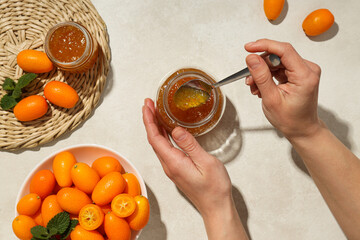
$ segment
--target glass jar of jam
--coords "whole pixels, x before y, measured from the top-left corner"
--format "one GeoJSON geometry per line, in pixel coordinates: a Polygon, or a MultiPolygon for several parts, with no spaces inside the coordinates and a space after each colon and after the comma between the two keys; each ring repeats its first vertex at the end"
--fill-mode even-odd
{"type": "Polygon", "coordinates": [[[183,127],[189,131],[192,135],[197,136],[203,135],[213,129],[219,121],[223,113],[225,106],[224,96],[220,89],[218,88],[212,90],[210,98],[203,104],[199,106],[186,109],[182,109],[178,108],[174,101],[174,95],[177,90],[184,83],[194,79],[199,79],[210,84],[212,84],[216,82],[211,76],[200,70],[193,68],[184,68],[176,71],[164,79],[157,93],[156,100],[156,113],[158,121],[162,124],[169,134],[177,125],[183,127]]]}
{"type": "Polygon", "coordinates": [[[56,25],[49,30],[46,36],[44,46],[46,54],[56,67],[62,70],[77,73],[85,72],[93,66],[97,59],[98,55],[98,42],[93,38],[88,30],[80,24],[75,22],[64,22],[56,25]]]}

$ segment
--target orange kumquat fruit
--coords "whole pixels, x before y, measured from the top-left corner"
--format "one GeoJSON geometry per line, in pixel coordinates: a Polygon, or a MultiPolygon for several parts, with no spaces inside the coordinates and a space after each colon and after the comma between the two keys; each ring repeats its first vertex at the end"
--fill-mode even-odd
{"type": "Polygon", "coordinates": [[[79,214],[80,210],[86,205],[92,203],[92,202],[89,196],[85,193],[80,190],[73,188],[68,187],[66,188],[62,188],[57,194],[57,200],[61,208],[71,214],[79,214]]]}
{"type": "Polygon", "coordinates": [[[53,166],[52,164],[54,175],[59,186],[62,187],[70,187],[72,184],[71,173],[71,169],[76,162],[75,156],[70,152],[66,151],[65,151],[56,155],[53,161],[53,166]]]}
{"type": "Polygon", "coordinates": [[[97,184],[99,182],[100,178],[96,171],[89,166],[88,164],[81,162],[74,164],[71,170],[71,177],[74,184],[78,189],[90,195],[97,184]]]}
{"type": "Polygon", "coordinates": [[[136,176],[132,173],[126,173],[122,175],[126,182],[126,186],[124,190],[124,193],[128,193],[130,195],[134,197],[141,194],[141,191],[140,184],[136,176]]]}
{"type": "Polygon", "coordinates": [[[26,195],[20,199],[17,205],[17,210],[20,215],[23,215],[32,216],[40,209],[41,205],[41,199],[39,195],[35,193],[31,193],[26,195]]]}
{"type": "Polygon", "coordinates": [[[25,215],[19,215],[13,220],[12,224],[12,228],[14,233],[19,239],[24,240],[30,240],[34,237],[33,236],[31,233],[31,228],[36,226],[36,224],[34,220],[30,217],[25,215]]]}
{"type": "Polygon", "coordinates": [[[263,5],[265,14],[269,21],[270,20],[276,20],[280,15],[284,6],[285,0],[264,0],[263,5]]]}
{"type": "Polygon", "coordinates": [[[105,215],[104,224],[105,233],[109,239],[126,240],[130,240],[131,238],[131,230],[127,221],[123,219],[118,217],[112,212],[109,213],[105,215]]]}
{"type": "Polygon", "coordinates": [[[81,208],[79,215],[79,222],[82,227],[87,230],[94,230],[100,227],[102,224],[104,220],[104,214],[101,208],[98,206],[94,204],[88,204],[81,208]]]}
{"type": "Polygon", "coordinates": [[[133,197],[128,194],[119,194],[112,200],[111,204],[111,208],[115,215],[116,215],[119,217],[124,218],[129,216],[133,213],[134,213],[136,207],[136,203],[133,197]]]}
{"type": "Polygon", "coordinates": [[[321,34],[330,29],[333,24],[334,24],[334,19],[335,21],[333,14],[327,9],[318,9],[309,14],[304,20],[302,24],[302,27],[306,35],[311,36],[316,36],[321,34]]]}
{"type": "Polygon", "coordinates": [[[48,110],[48,105],[44,97],[43,97],[39,95],[32,95],[23,99],[19,102],[16,105],[13,110],[15,117],[20,121],[31,121],[39,118],[46,114],[48,110]]]}
{"type": "Polygon", "coordinates": [[[41,208],[36,212],[38,213],[35,213],[32,217],[34,220],[37,226],[38,225],[44,226],[44,225],[41,212],[41,208]]]}
{"type": "Polygon", "coordinates": [[[54,174],[49,170],[45,169],[46,170],[41,170],[35,173],[30,182],[30,193],[35,193],[37,194],[43,199],[52,193],[53,190],[56,182],[54,174]]]}
{"type": "Polygon", "coordinates": [[[73,240],[104,240],[104,238],[98,231],[94,230],[86,230],[82,227],[79,225],[77,225],[70,234],[70,239],[73,240]]]}
{"type": "Polygon", "coordinates": [[[137,206],[134,213],[127,218],[130,228],[137,231],[145,227],[148,222],[150,214],[150,207],[148,199],[146,197],[139,195],[141,196],[136,196],[134,199],[137,205],[137,206]]]}
{"type": "Polygon", "coordinates": [[[34,73],[43,73],[51,71],[54,67],[53,64],[47,56],[46,53],[40,51],[28,49],[29,50],[24,50],[20,52],[17,56],[17,63],[24,71],[34,73]]]}
{"type": "Polygon", "coordinates": [[[79,99],[79,97],[75,89],[73,88],[69,85],[63,82],[57,81],[52,81],[48,83],[47,83],[45,87],[44,88],[44,95],[51,103],[61,107],[68,108],[72,108],[75,106],[79,99]]]}
{"type": "Polygon", "coordinates": [[[44,199],[41,208],[41,213],[43,221],[44,226],[46,227],[49,221],[56,215],[61,212],[63,212],[63,210],[58,203],[56,195],[50,195],[44,199]]]}
{"type": "Polygon", "coordinates": [[[101,157],[95,160],[92,164],[92,168],[95,169],[101,178],[105,176],[107,174],[114,171],[118,172],[122,172],[123,170],[123,169],[120,163],[116,158],[108,156],[104,156],[106,157],[101,157]]]}
{"type": "Polygon", "coordinates": [[[97,184],[94,189],[92,193],[92,200],[98,205],[104,205],[108,204],[112,201],[114,197],[121,193],[122,193],[125,188],[126,183],[120,172],[111,172],[104,176],[97,184]]]}

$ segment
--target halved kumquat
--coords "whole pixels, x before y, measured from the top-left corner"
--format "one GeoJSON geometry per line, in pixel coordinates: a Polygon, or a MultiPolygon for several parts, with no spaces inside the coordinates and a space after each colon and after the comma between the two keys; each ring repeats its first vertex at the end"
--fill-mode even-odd
{"type": "Polygon", "coordinates": [[[94,230],[100,227],[104,220],[104,214],[101,208],[98,206],[94,204],[88,204],[81,208],[78,219],[80,224],[84,229],[89,230],[94,230]]]}
{"type": "Polygon", "coordinates": [[[112,200],[111,204],[111,208],[115,215],[119,217],[124,218],[129,216],[133,213],[134,213],[136,207],[136,203],[134,199],[131,195],[127,194],[119,194],[112,200]]]}

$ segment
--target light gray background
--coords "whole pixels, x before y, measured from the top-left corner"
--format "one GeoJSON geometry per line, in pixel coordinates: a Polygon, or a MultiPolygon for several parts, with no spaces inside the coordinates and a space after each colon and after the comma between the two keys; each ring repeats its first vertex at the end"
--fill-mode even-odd
{"type": "MultiPolygon", "coordinates": [[[[287,1],[280,19],[270,24],[263,11],[262,1],[232,0],[193,0],[171,1],[149,0],[138,1],[128,0],[93,0],[94,4],[107,25],[112,53],[111,68],[103,96],[93,115],[74,131],[44,146],[29,150],[13,152],[0,152],[1,165],[0,172],[0,239],[15,239],[11,229],[17,192],[28,173],[37,163],[53,152],[73,144],[95,143],[115,149],[132,161],[146,181],[151,205],[151,215],[149,223],[139,239],[173,240],[178,239],[207,239],[201,217],[165,175],[152,149],[148,144],[142,122],[141,108],[145,97],[154,97],[160,80],[170,71],[185,66],[197,66],[220,80],[245,66],[244,60],[247,54],[242,46],[247,42],[262,38],[291,42],[303,57],[320,65],[322,69],[319,99],[319,114],[333,131],[355,154],[360,155],[357,140],[360,136],[359,109],[360,72],[359,21],[360,2],[356,0],[339,1],[319,0],[287,1]],[[302,31],[301,24],[306,15],[318,8],[329,8],[334,15],[336,23],[326,34],[309,39],[302,31]]],[[[222,88],[227,96],[227,106],[224,117],[218,128],[199,140],[206,149],[220,157],[228,170],[233,183],[234,196],[240,215],[251,238],[256,240],[283,239],[303,240],[314,239],[340,240],[345,238],[300,160],[286,139],[279,135],[268,122],[261,111],[261,101],[252,95],[242,80],[222,88]]]]}

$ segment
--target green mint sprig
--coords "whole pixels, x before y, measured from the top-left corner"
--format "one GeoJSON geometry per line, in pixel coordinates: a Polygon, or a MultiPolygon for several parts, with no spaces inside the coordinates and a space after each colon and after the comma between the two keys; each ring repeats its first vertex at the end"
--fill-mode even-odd
{"type": "Polygon", "coordinates": [[[13,80],[9,78],[6,78],[2,86],[5,91],[7,91],[7,94],[2,97],[0,101],[0,105],[3,110],[9,110],[16,106],[17,103],[21,100],[22,90],[25,87],[38,76],[34,73],[28,73],[26,74],[25,74],[19,78],[17,83],[13,80]]]}
{"type": "Polygon", "coordinates": [[[60,212],[51,219],[48,223],[46,227],[46,228],[42,226],[39,225],[32,228],[31,227],[31,232],[33,236],[32,240],[34,240],[65,239],[70,235],[71,231],[75,228],[78,223],[78,220],[71,220],[70,217],[69,213],[65,212],[60,212]]]}

